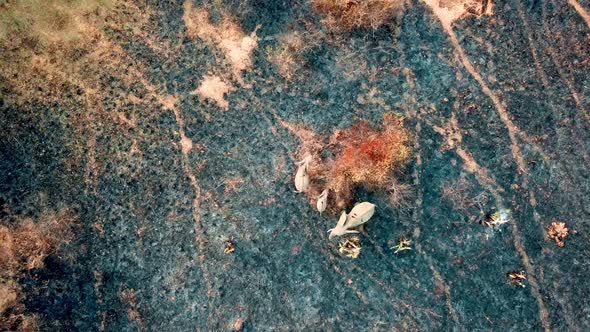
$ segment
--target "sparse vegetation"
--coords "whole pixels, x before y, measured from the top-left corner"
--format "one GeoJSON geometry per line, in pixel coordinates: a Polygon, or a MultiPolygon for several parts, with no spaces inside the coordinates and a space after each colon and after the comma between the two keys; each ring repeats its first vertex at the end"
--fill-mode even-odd
{"type": "Polygon", "coordinates": [[[406,208],[411,206],[409,199],[412,197],[413,193],[411,185],[404,183],[399,182],[395,179],[391,179],[390,183],[386,189],[388,194],[388,200],[391,206],[397,208],[406,208]]]}
{"type": "Polygon", "coordinates": [[[312,0],[313,7],[317,12],[323,16],[323,23],[330,29],[336,30],[340,29],[349,30],[356,28],[369,28],[376,29],[390,21],[403,11],[405,2],[402,0],[312,0]]]}
{"type": "Polygon", "coordinates": [[[306,61],[304,54],[309,50],[317,47],[322,44],[326,36],[313,26],[307,26],[308,30],[303,33],[298,31],[290,32],[279,35],[275,46],[268,45],[265,50],[267,59],[276,66],[280,75],[287,80],[293,79],[299,73],[304,69],[306,61]]]}
{"type": "Polygon", "coordinates": [[[72,229],[74,219],[69,211],[64,209],[56,213],[52,212],[44,214],[36,220],[29,218],[15,218],[0,221],[0,331],[34,331],[38,329],[37,316],[28,314],[22,300],[26,294],[22,294],[18,281],[27,271],[42,268],[46,257],[55,253],[62,244],[72,239],[73,235],[72,229]]]}
{"type": "Polygon", "coordinates": [[[18,102],[26,100],[34,100],[46,102],[57,102],[81,88],[76,80],[78,66],[83,64],[85,56],[90,48],[94,47],[100,39],[100,30],[103,26],[106,13],[114,4],[109,0],[52,0],[42,1],[24,0],[0,3],[0,63],[0,86],[12,92],[9,96],[18,102]]]}
{"type": "Polygon", "coordinates": [[[277,66],[279,72],[281,76],[288,80],[292,78],[294,74],[299,68],[299,64],[296,60],[296,56],[294,51],[290,47],[286,46],[282,46],[275,48],[269,46],[266,49],[266,55],[270,62],[277,66]]]}
{"type": "Polygon", "coordinates": [[[127,316],[129,320],[135,322],[138,326],[140,331],[146,330],[145,323],[139,310],[138,302],[136,292],[133,288],[121,287],[118,294],[122,302],[126,305],[127,309],[127,316]]]}
{"type": "Polygon", "coordinates": [[[478,210],[483,214],[483,210],[489,199],[488,194],[483,191],[476,194],[473,189],[474,189],[472,184],[465,176],[461,176],[457,180],[445,182],[441,187],[441,192],[442,198],[450,203],[454,209],[465,214],[469,215],[478,210]]]}
{"type": "Polygon", "coordinates": [[[54,42],[68,42],[87,37],[84,32],[85,28],[79,18],[93,14],[96,15],[101,9],[112,5],[112,0],[46,0],[42,2],[31,0],[20,0],[16,1],[0,2],[0,42],[10,39],[14,41],[19,39],[23,42],[38,43],[44,46],[54,42]]]}

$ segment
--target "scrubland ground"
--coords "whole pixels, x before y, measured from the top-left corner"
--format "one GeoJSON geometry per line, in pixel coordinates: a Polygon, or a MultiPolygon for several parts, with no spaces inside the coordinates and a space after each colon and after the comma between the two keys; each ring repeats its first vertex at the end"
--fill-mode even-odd
{"type": "Polygon", "coordinates": [[[589,264],[590,165],[590,25],[588,1],[460,1],[456,0],[390,1],[194,1],[0,1],[0,263],[8,266],[0,277],[0,329],[43,330],[365,330],[590,330],[587,269],[589,264]],[[378,210],[359,237],[362,248],[356,260],[342,256],[325,231],[335,226],[337,211],[364,199],[375,203],[378,210]],[[331,211],[320,215],[314,208],[315,186],[308,196],[294,193],[295,164],[306,152],[314,154],[316,185],[333,188],[331,211]],[[510,209],[510,220],[504,224],[486,227],[496,211],[510,209]],[[392,249],[402,238],[411,240],[412,249],[395,254],[392,249]]]}

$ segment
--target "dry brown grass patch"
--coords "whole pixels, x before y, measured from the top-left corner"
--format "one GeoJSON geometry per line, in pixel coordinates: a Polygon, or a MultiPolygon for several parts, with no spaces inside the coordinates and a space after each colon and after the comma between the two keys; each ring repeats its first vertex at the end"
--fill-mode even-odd
{"type": "Polygon", "coordinates": [[[314,30],[314,27],[310,26],[309,31],[303,32],[293,31],[279,35],[277,39],[278,43],[274,46],[268,46],[265,50],[267,59],[276,66],[281,76],[288,80],[292,79],[296,74],[302,70],[305,65],[304,53],[308,50],[321,44],[325,37],[322,33],[314,30]]]}
{"type": "Polygon", "coordinates": [[[145,325],[141,315],[138,308],[138,302],[135,290],[128,288],[121,288],[119,292],[119,296],[121,300],[127,307],[127,315],[129,319],[137,324],[140,328],[140,330],[145,330],[145,325]]]}
{"type": "Polygon", "coordinates": [[[389,204],[395,208],[407,208],[411,207],[411,198],[414,197],[414,192],[411,185],[406,183],[401,183],[394,179],[392,179],[386,189],[387,191],[389,204]]]}
{"type": "Polygon", "coordinates": [[[442,198],[450,203],[455,210],[466,213],[473,208],[478,208],[482,210],[489,198],[485,192],[481,192],[478,194],[473,193],[474,187],[472,183],[464,176],[460,176],[457,180],[445,182],[441,187],[441,194],[442,198]]]}
{"type": "Polygon", "coordinates": [[[389,22],[402,12],[406,1],[400,0],[312,0],[313,8],[324,17],[322,21],[328,28],[337,30],[340,29],[350,30],[356,28],[367,28],[376,29],[389,22]]]}
{"type": "MultiPolygon", "coordinates": [[[[3,50],[0,54],[0,87],[8,91],[6,98],[13,103],[20,104],[32,101],[52,105],[57,102],[61,105],[80,107],[79,103],[85,103],[86,112],[80,113],[85,116],[102,107],[104,99],[109,98],[116,101],[117,109],[122,103],[129,102],[128,89],[120,89],[120,96],[112,97],[113,90],[106,86],[106,76],[111,75],[127,85],[135,85],[141,80],[137,75],[139,64],[126,56],[126,52],[116,43],[110,42],[104,27],[127,34],[130,27],[135,31],[149,32],[153,27],[148,24],[150,9],[136,7],[133,3],[121,1],[101,0],[56,0],[40,1],[26,0],[24,1],[11,1],[0,8],[0,38],[0,46],[3,50]],[[51,22],[40,17],[56,11],[67,18],[68,24],[45,28],[43,21],[51,22]],[[25,23],[12,24],[14,20],[25,23]]],[[[145,38],[145,43],[151,45],[158,44],[152,34],[145,38]]]]}
{"type": "Polygon", "coordinates": [[[35,220],[28,218],[23,219],[12,225],[0,224],[0,262],[0,268],[6,273],[17,273],[23,269],[27,270],[43,267],[43,261],[46,256],[52,252],[60,245],[73,237],[72,230],[74,219],[68,210],[59,210],[61,211],[43,214],[39,219],[35,220]]]}
{"type": "Polygon", "coordinates": [[[24,306],[21,302],[23,295],[20,291],[18,281],[24,273],[32,269],[42,268],[45,258],[49,255],[54,254],[59,246],[73,238],[72,227],[74,223],[74,219],[70,211],[65,209],[57,212],[50,212],[44,214],[36,220],[29,218],[15,218],[9,221],[5,220],[0,221],[0,330],[34,331],[38,329],[37,318],[33,315],[28,315],[24,306]]]}
{"type": "Polygon", "coordinates": [[[0,42],[18,35],[21,38],[43,44],[58,42],[69,42],[87,38],[84,26],[89,17],[96,15],[100,10],[112,6],[112,0],[47,0],[41,1],[31,0],[5,1],[0,8],[0,42]]]}

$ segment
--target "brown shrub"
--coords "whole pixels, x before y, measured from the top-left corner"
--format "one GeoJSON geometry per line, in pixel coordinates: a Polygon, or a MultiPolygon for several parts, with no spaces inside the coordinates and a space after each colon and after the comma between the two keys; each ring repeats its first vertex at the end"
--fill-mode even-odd
{"type": "Polygon", "coordinates": [[[329,29],[341,29],[350,30],[356,28],[369,28],[376,29],[383,25],[402,12],[404,7],[404,0],[312,0],[313,8],[324,17],[323,22],[329,29]]]}
{"type": "Polygon", "coordinates": [[[365,121],[359,121],[348,129],[335,131],[327,144],[318,149],[311,150],[304,144],[301,150],[314,155],[314,161],[320,160],[319,154],[321,150],[328,149],[334,154],[335,158],[319,162],[313,162],[309,167],[310,185],[307,194],[313,202],[326,187],[329,191],[328,212],[335,213],[345,208],[352,201],[355,189],[361,187],[372,190],[391,191],[391,184],[398,184],[393,177],[393,171],[404,166],[411,156],[411,150],[409,146],[410,132],[403,127],[402,119],[390,114],[385,114],[382,129],[375,128],[365,121]]]}
{"type": "Polygon", "coordinates": [[[389,184],[387,188],[388,198],[390,205],[396,208],[410,208],[411,204],[410,199],[413,197],[414,193],[410,184],[398,182],[397,180],[393,179],[389,184]]]}
{"type": "Polygon", "coordinates": [[[465,176],[461,176],[457,179],[447,181],[441,185],[441,194],[442,198],[450,203],[454,209],[463,213],[468,214],[470,209],[478,207],[481,211],[489,199],[488,195],[484,191],[477,194],[474,193],[474,186],[465,176]]]}
{"type": "Polygon", "coordinates": [[[558,220],[554,221],[549,225],[545,227],[549,238],[555,241],[558,246],[560,247],[564,247],[565,243],[564,242],[565,238],[569,235],[569,231],[564,222],[560,222],[558,220]]]}
{"type": "Polygon", "coordinates": [[[17,303],[17,299],[18,295],[17,286],[12,284],[6,283],[2,283],[0,286],[0,314],[4,312],[6,309],[14,307],[17,303]]]}
{"type": "Polygon", "coordinates": [[[74,219],[69,211],[64,209],[56,213],[52,212],[44,214],[36,220],[29,218],[15,218],[9,222],[5,220],[0,220],[0,330],[34,331],[38,330],[37,318],[33,315],[27,315],[24,306],[21,302],[22,296],[18,280],[26,271],[37,268],[42,268],[45,258],[56,251],[61,244],[70,240],[73,236],[72,227],[74,219]]]}
{"type": "Polygon", "coordinates": [[[7,226],[0,224],[0,268],[2,271],[0,275],[4,276],[7,273],[14,275],[23,270],[28,270],[42,267],[44,258],[58,247],[62,243],[71,239],[72,235],[71,230],[73,219],[67,210],[63,210],[56,213],[48,213],[43,215],[36,221],[30,218],[19,220],[16,224],[7,226]]]}

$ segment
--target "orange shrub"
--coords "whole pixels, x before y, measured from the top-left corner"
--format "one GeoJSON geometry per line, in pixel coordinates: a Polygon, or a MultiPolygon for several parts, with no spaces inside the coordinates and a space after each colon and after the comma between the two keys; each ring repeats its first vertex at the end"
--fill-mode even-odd
{"type": "Polygon", "coordinates": [[[569,235],[569,230],[566,226],[564,222],[561,222],[557,220],[554,220],[550,225],[546,226],[547,233],[549,238],[555,241],[558,246],[560,247],[564,247],[565,243],[564,242],[565,238],[569,235]]]}
{"type": "Polygon", "coordinates": [[[348,129],[335,131],[325,149],[331,149],[335,158],[319,162],[319,156],[314,156],[315,162],[310,165],[309,173],[311,181],[309,189],[307,193],[312,201],[326,188],[330,189],[328,205],[328,211],[335,213],[345,208],[352,201],[355,189],[360,186],[372,190],[381,190],[386,191],[395,180],[393,176],[393,171],[404,166],[411,156],[411,150],[409,146],[410,132],[402,126],[402,119],[390,114],[385,114],[382,129],[373,128],[367,121],[359,121],[348,129]]]}

